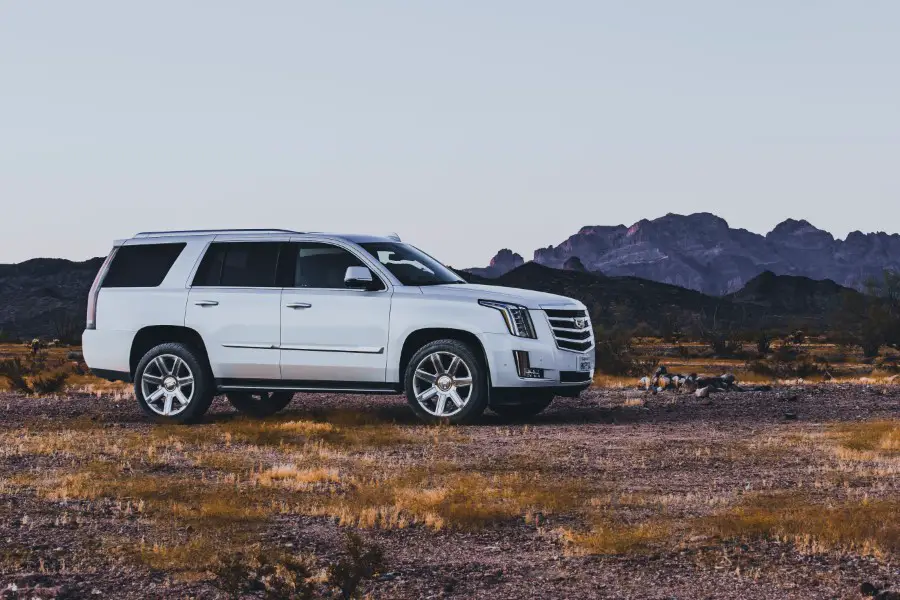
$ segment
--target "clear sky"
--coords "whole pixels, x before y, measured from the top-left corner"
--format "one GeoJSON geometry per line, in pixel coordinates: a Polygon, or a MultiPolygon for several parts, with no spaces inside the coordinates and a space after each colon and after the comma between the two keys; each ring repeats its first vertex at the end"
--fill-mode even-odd
{"type": "Polygon", "coordinates": [[[581,1],[174,2],[42,2],[0,1],[0,263],[40,256],[84,257],[105,254],[112,240],[143,230],[235,226],[400,234],[455,267],[483,265],[502,246],[529,256],[535,248],[559,243],[585,224],[624,224],[673,212],[714,211],[734,225],[763,233],[786,217],[803,218],[843,238],[851,230],[900,232],[900,3],[895,0],[581,1]]]}

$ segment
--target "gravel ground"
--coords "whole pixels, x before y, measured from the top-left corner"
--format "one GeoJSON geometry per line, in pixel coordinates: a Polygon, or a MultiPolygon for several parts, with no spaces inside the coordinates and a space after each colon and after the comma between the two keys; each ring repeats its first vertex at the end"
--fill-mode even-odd
{"type": "MultiPolygon", "coordinates": [[[[664,394],[635,398],[615,390],[591,390],[578,399],[561,399],[530,424],[508,424],[487,413],[481,424],[464,428],[464,437],[448,454],[502,460],[509,456],[543,465],[559,476],[576,478],[623,493],[644,493],[666,498],[675,514],[686,517],[708,514],[708,502],[755,491],[813,486],[831,457],[817,458],[811,449],[766,453],[767,440],[818,433],[834,423],[896,418],[900,413],[899,388],[832,385],[715,395],[708,399],[664,394]]],[[[780,598],[859,598],[863,582],[900,589],[900,567],[892,556],[871,557],[827,552],[811,553],[775,540],[728,542],[696,540],[691,544],[632,554],[583,556],[569,551],[554,532],[567,518],[559,514],[542,523],[516,520],[473,531],[436,531],[420,526],[394,530],[366,530],[365,535],[383,548],[387,567],[375,580],[364,583],[364,592],[374,598],[780,598]]],[[[225,598],[209,581],[182,581],[101,549],[100,540],[110,533],[139,541],[147,524],[124,517],[111,502],[54,502],[26,492],[15,493],[6,485],[0,485],[0,557],[28,552],[17,568],[0,572],[0,598],[225,598]]],[[[124,432],[146,432],[152,428],[132,401],[84,395],[34,399],[0,393],[0,431],[38,422],[63,424],[76,418],[97,420],[98,427],[114,427],[124,432]]],[[[259,537],[265,543],[314,553],[325,561],[340,555],[343,530],[331,519],[288,515],[276,517],[259,537]]],[[[287,412],[334,408],[355,410],[416,427],[401,398],[328,395],[298,395],[287,412]]],[[[894,474],[869,479],[871,497],[897,498],[900,482],[894,474]]],[[[13,456],[0,457],[0,483],[31,467],[13,456]]],[[[232,411],[224,401],[216,400],[209,419],[224,419],[232,411]]]]}

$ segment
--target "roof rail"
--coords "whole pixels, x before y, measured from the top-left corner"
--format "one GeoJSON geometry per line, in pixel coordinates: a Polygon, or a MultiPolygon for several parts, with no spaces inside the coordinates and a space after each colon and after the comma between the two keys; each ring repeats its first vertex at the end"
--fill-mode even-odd
{"type": "Polygon", "coordinates": [[[234,228],[232,229],[206,229],[184,230],[158,231],[149,231],[137,233],[133,238],[159,237],[191,235],[207,235],[237,233],[284,233],[297,234],[304,233],[298,231],[272,228],[248,229],[234,228]]]}

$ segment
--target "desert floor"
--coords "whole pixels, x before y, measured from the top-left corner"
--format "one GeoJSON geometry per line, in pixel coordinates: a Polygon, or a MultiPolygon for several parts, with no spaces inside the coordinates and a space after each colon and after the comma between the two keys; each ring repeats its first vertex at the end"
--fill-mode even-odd
{"type": "Polygon", "coordinates": [[[594,389],[575,399],[561,399],[529,424],[508,423],[487,412],[480,425],[462,427],[426,426],[416,423],[402,398],[300,394],[283,414],[258,422],[239,417],[219,398],[204,423],[189,427],[152,425],[127,394],[98,391],[37,398],[0,392],[0,591],[0,597],[185,598],[340,596],[340,592],[378,598],[860,598],[860,584],[900,585],[900,386],[819,383],[770,391],[716,394],[707,399],[671,393],[643,396],[622,390],[594,389]]]}

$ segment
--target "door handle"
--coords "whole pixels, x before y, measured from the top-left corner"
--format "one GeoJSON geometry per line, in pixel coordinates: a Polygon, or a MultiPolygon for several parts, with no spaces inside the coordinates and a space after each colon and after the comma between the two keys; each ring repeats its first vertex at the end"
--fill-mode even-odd
{"type": "Polygon", "coordinates": [[[202,307],[211,307],[219,305],[218,301],[208,300],[203,300],[195,302],[195,305],[202,307]]]}
{"type": "Polygon", "coordinates": [[[308,303],[290,303],[286,305],[287,308],[296,309],[304,309],[311,308],[312,305],[308,303]]]}

